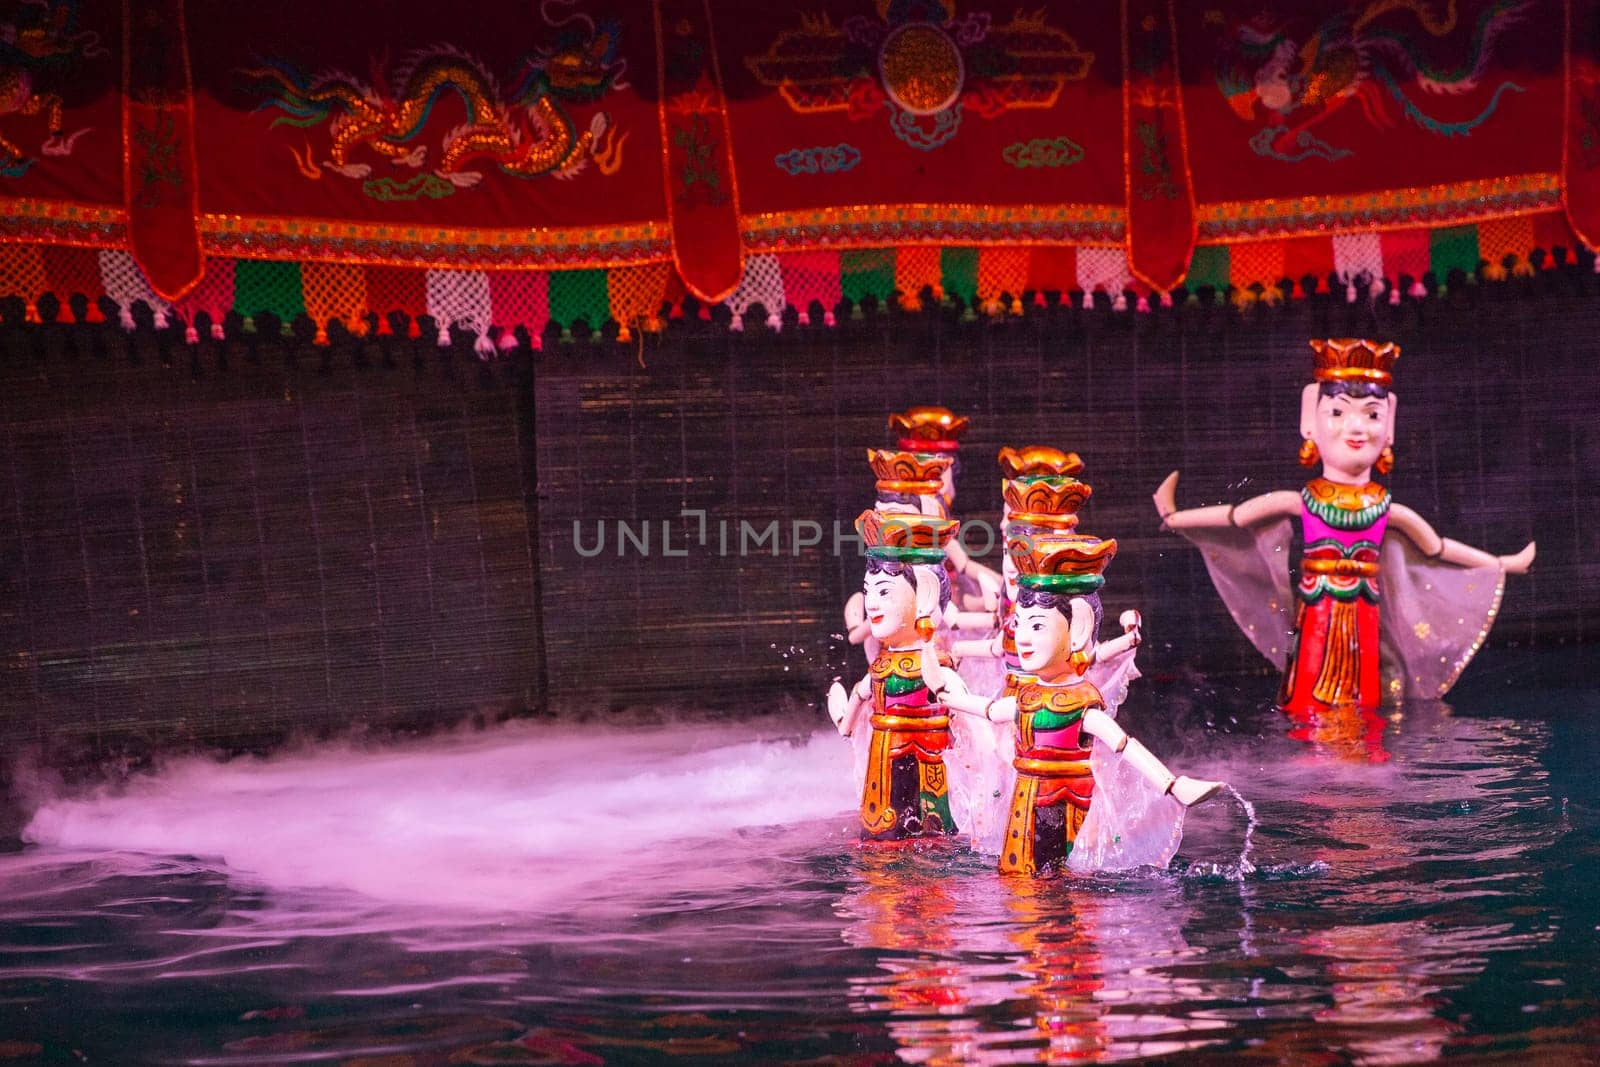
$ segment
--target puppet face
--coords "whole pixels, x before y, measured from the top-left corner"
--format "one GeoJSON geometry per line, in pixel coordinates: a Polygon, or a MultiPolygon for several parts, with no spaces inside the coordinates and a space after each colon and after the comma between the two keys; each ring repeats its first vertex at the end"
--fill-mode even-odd
{"type": "Polygon", "coordinates": [[[1389,397],[1354,397],[1340,396],[1318,396],[1312,427],[1312,436],[1326,468],[1350,478],[1365,478],[1382,451],[1390,442],[1389,397]]]}
{"type": "Polygon", "coordinates": [[[864,597],[866,614],[872,636],[881,643],[893,645],[905,644],[915,639],[916,601],[914,587],[903,577],[879,573],[868,573],[864,583],[864,597]]]}
{"type": "Polygon", "coordinates": [[[1065,669],[1072,651],[1071,628],[1069,621],[1058,609],[1030,606],[1017,609],[1015,639],[1021,665],[1024,670],[1042,677],[1054,677],[1065,669]]]}

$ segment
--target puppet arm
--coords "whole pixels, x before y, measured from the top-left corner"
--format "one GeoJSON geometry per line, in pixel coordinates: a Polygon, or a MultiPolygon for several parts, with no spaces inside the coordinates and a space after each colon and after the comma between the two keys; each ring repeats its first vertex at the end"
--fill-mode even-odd
{"type": "Polygon", "coordinates": [[[1176,471],[1168,476],[1152,496],[1165,528],[1177,530],[1187,528],[1247,527],[1282,518],[1292,518],[1300,513],[1299,493],[1285,490],[1269,492],[1252,498],[1237,505],[1215,505],[1179,511],[1176,502],[1176,491],[1179,475],[1176,471]]]}
{"type": "Polygon", "coordinates": [[[1091,708],[1083,716],[1081,729],[1104,742],[1126,759],[1131,766],[1146,778],[1162,792],[1171,795],[1187,808],[1209,799],[1221,789],[1225,783],[1201,780],[1175,775],[1139,741],[1131,737],[1108,715],[1100,708],[1091,708]]]}
{"type": "Polygon", "coordinates": [[[1390,507],[1390,528],[1405,536],[1426,556],[1462,567],[1496,566],[1510,574],[1524,574],[1529,570],[1536,554],[1536,544],[1531,542],[1515,555],[1496,556],[1477,548],[1440,536],[1418,513],[1403,505],[1395,504],[1390,507]]]}

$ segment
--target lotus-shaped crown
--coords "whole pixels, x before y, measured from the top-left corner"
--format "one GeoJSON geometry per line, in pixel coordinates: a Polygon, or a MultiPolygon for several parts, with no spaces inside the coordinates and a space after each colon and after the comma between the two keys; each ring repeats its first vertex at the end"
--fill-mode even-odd
{"type": "Polygon", "coordinates": [[[1392,369],[1400,354],[1399,346],[1391,342],[1377,342],[1365,339],[1349,338],[1313,339],[1309,343],[1313,351],[1313,379],[1318,382],[1347,381],[1371,381],[1387,388],[1392,382],[1392,369]]]}
{"type": "Polygon", "coordinates": [[[952,463],[950,456],[921,454],[909,451],[882,449],[867,449],[867,457],[874,474],[879,492],[924,495],[931,495],[940,492],[944,472],[952,463]]]}
{"type": "Polygon", "coordinates": [[[1049,476],[1074,476],[1081,472],[1084,465],[1082,459],[1075,452],[1065,452],[1048,446],[1030,445],[1019,449],[1008,447],[1001,448],[997,459],[1004,479],[1030,478],[1049,476]]]}
{"type": "Polygon", "coordinates": [[[920,405],[903,412],[892,413],[888,419],[889,428],[896,434],[900,448],[926,452],[953,452],[958,449],[960,438],[970,426],[970,420],[964,416],[958,416],[945,407],[920,405]]]}
{"type": "Polygon", "coordinates": [[[916,563],[935,563],[943,560],[946,547],[957,534],[960,523],[956,520],[911,513],[891,512],[869,509],[859,515],[854,524],[870,556],[916,563]]]}
{"type": "Polygon", "coordinates": [[[1095,591],[1104,583],[1103,573],[1116,552],[1118,543],[1113,539],[1104,540],[1087,535],[1034,532],[1011,536],[1006,547],[1017,566],[1020,584],[1030,588],[1080,595],[1095,591]]]}
{"type": "Polygon", "coordinates": [[[1090,485],[1069,477],[1008,478],[1002,485],[1004,502],[1009,514],[1009,523],[1050,530],[1072,530],[1078,523],[1078,512],[1093,492],[1090,485]]]}

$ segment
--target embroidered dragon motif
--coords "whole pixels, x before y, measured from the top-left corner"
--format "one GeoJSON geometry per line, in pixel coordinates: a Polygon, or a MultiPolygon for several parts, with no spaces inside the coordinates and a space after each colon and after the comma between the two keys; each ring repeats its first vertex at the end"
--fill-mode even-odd
{"type": "MultiPolygon", "coordinates": [[[[429,118],[441,99],[453,94],[466,108],[466,120],[443,134],[427,195],[436,196],[478,184],[484,173],[469,166],[485,162],[516,178],[576,177],[593,158],[603,173],[614,173],[621,162],[621,146],[605,112],[597,112],[581,130],[567,107],[597,101],[609,90],[624,87],[625,61],[618,57],[618,28],[575,13],[559,23],[549,20],[549,5],[567,0],[547,0],[541,9],[547,23],[560,30],[554,44],[525,56],[515,66],[505,89],[483,62],[450,44],[412,51],[390,70],[385,59],[373,60],[367,81],[340,69],[308,75],[286,59],[269,59],[245,72],[270,92],[262,106],[283,112],[272,123],[309,128],[326,124],[330,135],[325,170],[354,179],[371,179],[374,166],[359,157],[364,149],[396,166],[422,170],[430,148],[423,140],[429,118]]],[[[392,179],[380,178],[365,182],[367,194],[382,199],[398,199],[392,179]]],[[[308,178],[322,177],[308,143],[304,156],[291,148],[301,173],[308,178]]]]}
{"type": "MultiPolygon", "coordinates": [[[[47,133],[38,150],[40,156],[69,157],[77,140],[89,131],[86,127],[67,134],[63,127],[63,98],[50,87],[75,73],[81,60],[108,56],[97,33],[80,28],[76,0],[23,0],[12,21],[0,22],[0,117],[45,115],[47,133]]],[[[19,178],[35,160],[12,139],[20,136],[7,130],[8,136],[0,133],[0,175],[19,178]]]]}
{"type": "Polygon", "coordinates": [[[1425,109],[1420,99],[1467,95],[1482,86],[1499,37],[1527,13],[1528,0],[1493,0],[1478,14],[1466,46],[1466,59],[1458,65],[1440,64],[1416,38],[1442,40],[1458,34],[1457,0],[1438,5],[1420,0],[1372,0],[1327,17],[1300,43],[1290,37],[1290,18],[1264,14],[1228,27],[1219,12],[1209,12],[1208,21],[1223,28],[1216,71],[1217,85],[1238,117],[1254,123],[1258,103],[1264,109],[1268,124],[1251,136],[1251,147],[1257,154],[1287,161],[1345,158],[1353,151],[1324,141],[1313,130],[1353,100],[1371,125],[1384,130],[1396,125],[1389,106],[1396,103],[1407,120],[1438,137],[1466,136],[1492,116],[1504,93],[1524,91],[1511,81],[1502,81],[1476,115],[1459,121],[1444,121],[1425,109]],[[1406,34],[1389,15],[1407,12],[1427,36],[1406,34]]]}

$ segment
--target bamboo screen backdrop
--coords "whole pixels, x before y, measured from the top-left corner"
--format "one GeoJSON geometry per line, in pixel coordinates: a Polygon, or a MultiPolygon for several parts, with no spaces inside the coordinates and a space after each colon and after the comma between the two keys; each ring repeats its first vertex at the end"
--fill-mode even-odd
{"type": "Polygon", "coordinates": [[[1188,507],[1296,484],[1297,405],[1312,336],[1371,334],[1401,342],[1397,495],[1451,536],[1504,553],[1538,537],[1536,573],[1510,582],[1493,642],[1541,646],[1600,638],[1600,548],[1593,525],[1600,320],[1592,278],[1573,274],[1454,290],[1453,298],[1393,309],[1329,297],[1247,312],[1195,306],[1149,316],[1060,308],[999,322],[961,323],[953,310],[841,317],[841,326],[736,334],[692,320],[640,348],[582,341],[484,366],[470,352],[400,339],[317,348],[265,326],[254,338],[191,350],[174,336],[12,321],[0,333],[0,743],[40,743],[62,761],[181,742],[260,746],[295,732],[420,726],[529,710],[628,714],[639,706],[712,706],[732,714],[815,700],[833,675],[863,666],[837,639],[841,601],[861,580],[853,545],[835,557],[831,538],[873,498],[863,448],[886,444],[885,412],[916,403],[942,403],[972,416],[958,481],[960,514],[998,522],[997,447],[1038,441],[1082,452],[1094,491],[1082,528],[1121,543],[1104,597],[1111,612],[1137,605],[1147,618],[1146,674],[1261,668],[1225,614],[1193,549],[1159,530],[1148,495],[1171,468],[1184,471],[1179,500],[1188,507]],[[740,522],[760,532],[776,519],[781,540],[740,548],[740,522]],[[649,553],[618,541],[616,520],[649,530],[649,553]],[[793,522],[817,522],[823,543],[794,551],[793,522]]]}

